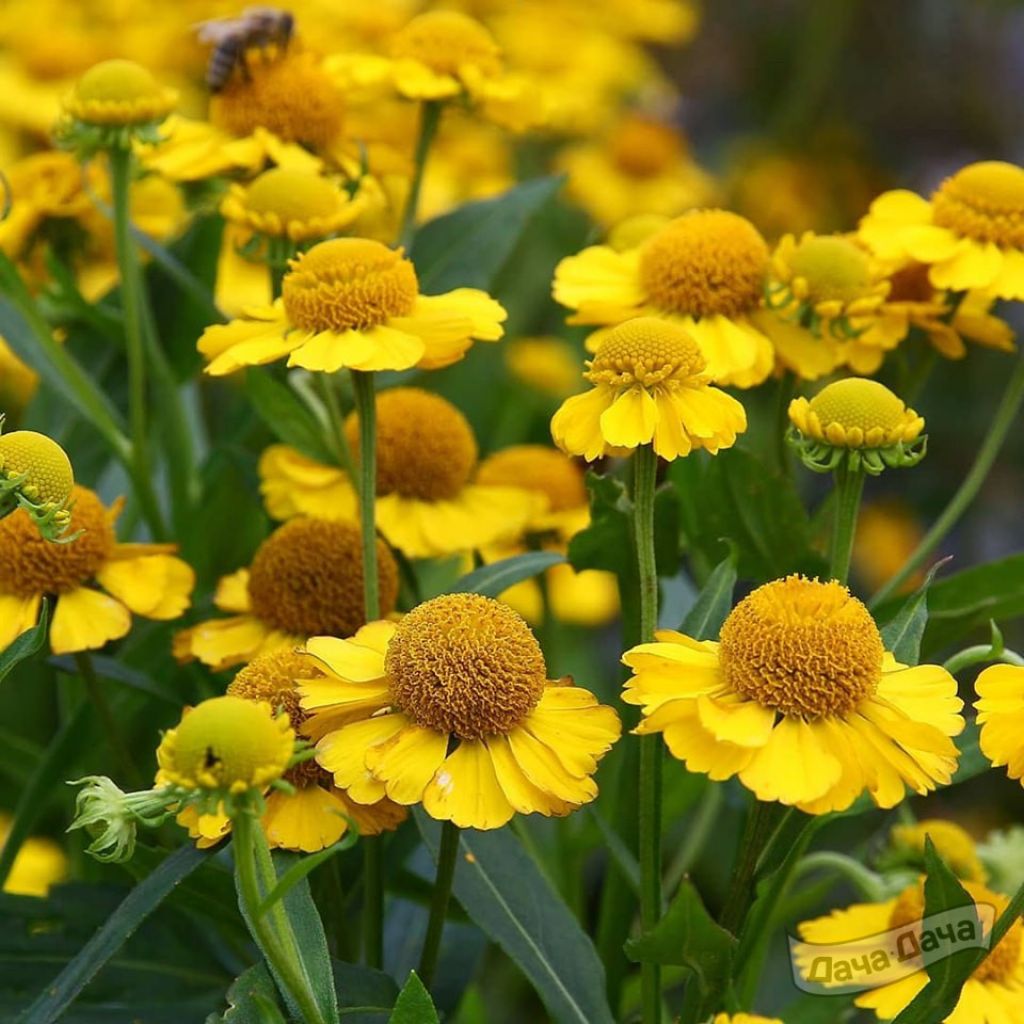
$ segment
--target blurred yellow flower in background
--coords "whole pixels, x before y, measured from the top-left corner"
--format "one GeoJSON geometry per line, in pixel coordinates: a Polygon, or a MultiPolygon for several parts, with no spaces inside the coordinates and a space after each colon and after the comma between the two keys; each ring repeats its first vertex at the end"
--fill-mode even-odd
{"type": "Polygon", "coordinates": [[[561,338],[545,337],[520,338],[507,342],[504,346],[505,363],[509,371],[518,381],[543,394],[553,398],[562,399],[580,389],[580,371],[579,358],[575,347],[561,338]]]}
{"type": "MultiPolygon", "coordinates": [[[[29,837],[22,845],[15,859],[3,888],[4,892],[16,895],[46,897],[51,886],[61,882],[67,877],[69,864],[67,856],[61,847],[52,840],[40,837],[29,837]]],[[[2,850],[12,824],[10,815],[0,812],[0,850],[2,850]]]]}
{"type": "MultiPolygon", "coordinates": [[[[924,536],[923,525],[909,505],[896,498],[864,503],[859,512],[853,551],[853,564],[858,577],[870,592],[878,590],[901,569],[924,536]]],[[[923,581],[924,571],[919,569],[899,590],[903,593],[915,590],[923,581]]]]}

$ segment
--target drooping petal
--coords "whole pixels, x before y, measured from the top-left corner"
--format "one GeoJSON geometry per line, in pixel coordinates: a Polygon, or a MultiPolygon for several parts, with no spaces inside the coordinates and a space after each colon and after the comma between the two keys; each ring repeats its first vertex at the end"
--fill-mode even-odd
{"type": "Polygon", "coordinates": [[[649,392],[641,386],[633,386],[617,396],[600,416],[600,429],[606,443],[613,446],[625,448],[635,448],[652,441],[657,420],[657,406],[649,392]]]}
{"type": "Polygon", "coordinates": [[[775,727],[767,743],[755,753],[749,764],[739,773],[741,780],[762,801],[777,801],[790,805],[813,800],[821,796],[840,779],[842,766],[836,757],[824,746],[818,733],[801,720],[783,716],[775,727]]]}
{"type": "Polygon", "coordinates": [[[314,783],[297,788],[293,794],[273,790],[266,799],[266,809],[261,822],[270,847],[313,853],[332,845],[348,831],[347,806],[337,794],[314,783]]]}
{"type": "Polygon", "coordinates": [[[593,246],[562,260],[556,268],[553,289],[554,299],[562,305],[580,311],[576,322],[601,324],[606,323],[613,324],[632,316],[647,298],[638,274],[638,256],[636,251],[620,253],[606,246],[593,246]]]}
{"type": "Polygon", "coordinates": [[[334,373],[343,368],[367,371],[410,369],[421,360],[425,352],[425,345],[422,339],[412,334],[383,325],[360,330],[355,329],[342,332],[324,331],[304,339],[301,345],[294,346],[288,360],[288,366],[297,366],[313,371],[334,373]]]}
{"type": "Polygon", "coordinates": [[[581,456],[588,461],[593,461],[605,454],[606,444],[601,427],[602,416],[614,400],[614,391],[607,386],[599,385],[585,392],[566,399],[552,418],[551,427],[552,437],[558,447],[569,454],[581,456]]]}
{"type": "Polygon", "coordinates": [[[0,594],[0,651],[4,650],[20,635],[37,624],[42,595],[31,595],[24,597],[11,594],[0,594]]]}
{"type": "Polygon", "coordinates": [[[449,820],[458,827],[486,830],[501,827],[511,819],[515,810],[500,786],[490,752],[484,742],[462,740],[456,750],[446,758],[423,793],[423,807],[428,814],[438,820],[449,820]]]}
{"type": "Polygon", "coordinates": [[[114,598],[95,590],[83,587],[62,594],[58,597],[50,630],[51,648],[55,654],[68,654],[101,648],[108,642],[125,636],[131,628],[131,614],[124,604],[114,598]]]}
{"type": "Polygon", "coordinates": [[[365,763],[374,778],[384,783],[388,797],[399,804],[408,805],[420,802],[427,786],[445,759],[449,735],[411,723],[386,741],[366,750],[365,763]]]}
{"type": "Polygon", "coordinates": [[[115,559],[108,562],[97,572],[97,580],[102,587],[122,602],[134,613],[159,620],[177,619],[189,606],[191,593],[195,583],[195,573],[183,560],[170,555],[158,554],[128,559],[115,559]]]}

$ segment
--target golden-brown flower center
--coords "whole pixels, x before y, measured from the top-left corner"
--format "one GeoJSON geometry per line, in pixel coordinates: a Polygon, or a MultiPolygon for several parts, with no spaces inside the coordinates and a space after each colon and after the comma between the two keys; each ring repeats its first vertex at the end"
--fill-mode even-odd
{"type": "Polygon", "coordinates": [[[730,318],[755,309],[759,301],[768,258],[767,246],[757,229],[744,217],[722,210],[699,210],[676,218],[648,240],[642,247],[640,261],[640,279],[652,303],[663,311],[699,316],[723,315],[730,318]]]}
{"type": "Polygon", "coordinates": [[[584,376],[592,383],[619,387],[640,386],[651,387],[667,381],[699,377],[706,368],[706,362],[697,344],[686,330],[679,325],[653,317],[638,317],[618,325],[604,337],[584,376]]]}
{"type": "MultiPolygon", "coordinates": [[[[304,637],[323,635],[349,637],[365,624],[361,541],[359,528],[350,523],[297,518],[279,527],[259,548],[251,565],[248,589],[254,615],[274,628],[289,634],[304,637]]],[[[393,611],[397,599],[398,573],[393,556],[383,541],[377,541],[381,615],[386,616],[393,611]]]]}
{"type": "Polygon", "coordinates": [[[902,424],[905,418],[906,410],[901,399],[879,382],[864,378],[845,378],[827,386],[810,400],[809,408],[817,414],[823,427],[831,423],[837,423],[847,430],[858,428],[866,432],[875,428],[889,430],[902,424]]]}
{"type": "Polygon", "coordinates": [[[311,53],[288,51],[282,54],[273,47],[248,51],[246,58],[249,75],[236,74],[210,101],[210,121],[232,135],[246,137],[261,127],[287,142],[301,143],[317,150],[325,148],[340,137],[344,118],[344,105],[342,95],[311,53]]]}
{"type": "Polygon", "coordinates": [[[851,240],[838,235],[813,235],[800,240],[791,257],[791,267],[795,275],[806,281],[809,299],[813,301],[830,300],[850,302],[864,295],[871,286],[870,266],[867,254],[851,240]]]}
{"type": "MultiPolygon", "coordinates": [[[[470,480],[477,465],[477,444],[468,421],[456,407],[440,396],[418,388],[395,388],[378,394],[376,402],[377,422],[377,493],[381,495],[396,494],[425,501],[439,501],[455,498],[470,480]]],[[[346,422],[346,433],[352,452],[359,456],[359,425],[354,414],[346,422]]]]}
{"type": "Polygon", "coordinates": [[[398,59],[412,59],[424,64],[436,73],[456,75],[466,67],[471,67],[488,76],[499,75],[502,69],[501,50],[487,29],[477,21],[457,11],[439,10],[425,13],[413,18],[392,40],[392,56],[398,59]]]}
{"type": "Polygon", "coordinates": [[[0,520],[0,592],[27,596],[39,594],[60,594],[76,589],[91,580],[112,554],[115,538],[110,513],[91,490],[75,486],[70,494],[73,505],[68,536],[82,530],[77,539],[65,544],[54,543],[44,539],[26,512],[20,509],[0,520]]]}
{"type": "Polygon", "coordinates": [[[613,162],[626,175],[642,179],[654,177],[668,170],[683,154],[685,148],[678,133],[668,126],[657,121],[639,116],[632,116],[620,123],[609,140],[609,151],[613,162]]]}
{"type": "Polygon", "coordinates": [[[730,686],[752,700],[786,715],[811,720],[825,716],[845,714],[874,693],[880,679],[884,650],[879,631],[867,608],[841,584],[792,576],[760,586],[735,607],[721,628],[720,655],[722,669],[730,686]]]}
{"type": "Polygon", "coordinates": [[[1006,162],[990,161],[968,165],[944,181],[931,198],[934,223],[979,242],[991,242],[1005,248],[1024,248],[1024,169],[1006,162]]]}
{"type": "Polygon", "coordinates": [[[558,450],[541,445],[517,445],[499,451],[486,458],[481,464],[477,474],[477,483],[522,488],[540,492],[548,499],[548,511],[557,512],[579,508],[587,504],[588,498],[584,475],[578,464],[558,450]]]}
{"type": "Polygon", "coordinates": [[[277,167],[260,174],[247,188],[244,205],[251,211],[258,214],[275,214],[286,224],[293,221],[306,222],[319,218],[327,218],[338,212],[342,204],[341,193],[333,183],[320,175],[307,171],[277,167]]]}
{"type": "Polygon", "coordinates": [[[538,642],[523,619],[509,607],[493,599],[471,594],[452,594],[433,599],[412,610],[399,623],[386,651],[385,666],[394,704],[422,726],[470,740],[507,733],[519,725],[540,700],[547,680],[545,661],[538,642]]]}
{"type": "Polygon", "coordinates": [[[417,277],[411,261],[405,258],[401,249],[393,250],[379,242],[356,238],[339,238],[319,243],[293,260],[283,282],[282,292],[286,314],[291,325],[313,332],[367,329],[384,324],[391,317],[408,315],[411,311],[418,293],[417,277]]]}
{"type": "Polygon", "coordinates": [[[931,302],[935,295],[935,288],[931,283],[929,277],[930,268],[928,264],[914,262],[890,275],[890,290],[887,298],[889,303],[902,302],[931,302]]]}

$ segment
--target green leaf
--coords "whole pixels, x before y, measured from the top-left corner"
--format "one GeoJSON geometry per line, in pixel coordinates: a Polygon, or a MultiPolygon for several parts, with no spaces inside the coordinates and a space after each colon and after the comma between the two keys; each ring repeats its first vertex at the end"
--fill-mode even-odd
{"type": "MultiPolygon", "coordinates": [[[[556,1024],[613,1024],[614,1019],[605,997],[605,972],[592,944],[574,916],[508,828],[491,831],[462,830],[460,837],[460,856],[455,870],[454,895],[470,917],[519,967],[532,984],[556,1024]]],[[[440,825],[417,807],[413,812],[422,837],[435,860],[438,853],[440,825]]]]}
{"type": "Polygon", "coordinates": [[[200,850],[190,844],[169,855],[154,872],[135,887],[116,911],[98,930],[75,957],[45,989],[19,1019],[18,1024],[50,1024],[60,1018],[78,995],[142,923],[174,889],[180,882],[194,871],[211,855],[212,851],[200,850]]]}
{"type": "Polygon", "coordinates": [[[459,287],[473,287],[488,290],[511,256],[526,227],[554,197],[562,185],[562,177],[544,177],[525,182],[495,198],[466,204],[450,213],[429,222],[419,229],[412,244],[410,255],[417,270],[422,291],[432,295],[459,287]]]}
{"type": "Polygon", "coordinates": [[[626,953],[633,961],[684,966],[693,972],[702,993],[722,992],[728,983],[737,946],[737,940],[711,918],[696,889],[688,879],[684,879],[667,912],[652,930],[626,943],[626,953]]]}
{"type": "Polygon", "coordinates": [[[412,971],[396,1002],[388,1024],[439,1024],[439,1016],[430,996],[416,972],[412,971]]]}
{"type": "Polygon", "coordinates": [[[0,652],[0,681],[2,681],[18,663],[36,654],[42,647],[46,641],[49,621],[49,600],[44,598],[42,604],[37,624],[19,636],[6,648],[0,652]]]}
{"type": "Polygon", "coordinates": [[[205,1024],[286,1024],[286,1020],[278,1005],[276,990],[269,974],[262,963],[250,968],[237,978],[228,990],[227,997],[229,1008],[223,1015],[211,1015],[205,1024]]]}
{"type": "Polygon", "coordinates": [[[305,878],[319,865],[336,854],[351,848],[358,840],[359,833],[357,824],[349,818],[350,826],[342,840],[314,854],[302,856],[292,864],[278,880],[274,887],[263,899],[256,909],[257,918],[261,917],[290,892],[293,887],[305,878]]]}
{"type": "Polygon", "coordinates": [[[934,577],[940,566],[945,563],[940,562],[933,566],[921,586],[904,603],[894,617],[881,628],[882,639],[886,650],[891,651],[899,662],[916,667],[920,659],[920,648],[929,614],[929,591],[934,577]]]}
{"type": "MultiPolygon", "coordinates": [[[[110,657],[92,654],[91,659],[92,665],[97,675],[152,697],[179,710],[182,703],[182,695],[179,689],[135,668],[129,667],[110,657]]],[[[69,674],[76,674],[78,669],[72,656],[56,656],[48,660],[50,664],[69,674]]]]}
{"type": "Polygon", "coordinates": [[[949,785],[956,785],[982,774],[992,768],[991,762],[982,752],[980,748],[980,730],[975,719],[967,720],[964,730],[955,740],[957,746],[960,751],[960,756],[957,770],[949,785]]]}
{"type": "Polygon", "coordinates": [[[496,598],[506,590],[517,583],[540,574],[553,566],[565,562],[564,556],[557,552],[537,551],[522,554],[483,566],[465,575],[455,582],[450,589],[450,593],[474,593],[496,598]]]}
{"type": "Polygon", "coordinates": [[[267,369],[251,368],[245,374],[246,394],[260,418],[272,433],[281,441],[322,462],[332,463],[333,459],[324,441],[323,428],[315,416],[290,387],[276,379],[267,369]]]}
{"type": "Polygon", "coordinates": [[[715,567],[696,601],[683,620],[680,631],[696,640],[714,640],[718,637],[721,627],[732,608],[734,591],[737,578],[737,549],[731,542],[728,556],[715,567]]]}

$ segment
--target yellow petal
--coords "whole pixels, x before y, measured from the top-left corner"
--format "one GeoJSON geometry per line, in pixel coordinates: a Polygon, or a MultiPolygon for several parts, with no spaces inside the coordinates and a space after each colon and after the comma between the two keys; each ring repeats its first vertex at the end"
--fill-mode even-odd
{"type": "Polygon", "coordinates": [[[640,282],[638,268],[638,256],[636,251],[620,253],[606,246],[594,246],[585,249],[576,255],[563,259],[556,267],[553,291],[554,299],[565,307],[580,310],[581,322],[598,323],[615,323],[628,318],[645,300],[645,292],[640,282]]]}
{"type": "Polygon", "coordinates": [[[515,811],[499,784],[490,753],[483,742],[462,740],[454,752],[446,758],[423,793],[423,809],[435,819],[451,821],[460,828],[492,829],[501,827],[511,819],[515,811]]]}
{"type": "Polygon", "coordinates": [[[570,812],[575,807],[534,786],[524,773],[516,760],[507,737],[499,735],[486,738],[486,743],[499,784],[505,796],[516,812],[525,814],[540,813],[546,816],[561,816],[570,812]]]}
{"type": "Polygon", "coordinates": [[[755,701],[735,701],[729,702],[703,694],[697,697],[697,710],[699,719],[704,728],[718,739],[744,747],[758,748],[764,746],[770,738],[777,714],[771,709],[763,707],[755,701]]]}
{"type": "Polygon", "coordinates": [[[365,756],[365,764],[375,778],[384,783],[388,797],[399,804],[408,805],[420,802],[427,786],[444,760],[447,752],[448,735],[411,723],[386,741],[368,749],[365,756]]]}
{"type": "Polygon", "coordinates": [[[108,561],[97,573],[97,580],[103,588],[126,605],[134,613],[158,620],[177,619],[189,606],[191,593],[196,579],[192,568],[180,559],[169,555],[158,554],[136,558],[108,561]]]}
{"type": "Polygon", "coordinates": [[[607,444],[625,448],[635,448],[652,440],[657,419],[657,406],[651,395],[642,386],[634,386],[617,396],[600,417],[600,430],[607,444]]]}
{"type": "Polygon", "coordinates": [[[50,632],[51,648],[55,654],[66,654],[101,648],[108,642],[125,636],[131,628],[131,616],[129,610],[119,601],[98,591],[82,587],[60,595],[57,601],[50,632]]]}
{"type": "Polygon", "coordinates": [[[291,794],[273,790],[266,799],[266,809],[261,822],[270,847],[313,853],[332,845],[348,831],[347,806],[337,794],[316,784],[299,787],[291,794]]]}
{"type": "Polygon", "coordinates": [[[249,579],[249,570],[244,568],[219,579],[213,599],[214,604],[219,610],[236,613],[244,613],[251,611],[251,602],[248,589],[249,579]]]}
{"type": "Polygon", "coordinates": [[[597,787],[590,775],[577,777],[567,770],[558,756],[550,747],[540,741],[524,728],[520,727],[513,730],[508,737],[512,752],[518,764],[530,782],[538,788],[568,803],[580,806],[597,796],[597,787]]]}
{"type": "MultiPolygon", "coordinates": [[[[312,637],[305,646],[306,653],[321,663],[323,667],[341,679],[356,683],[364,683],[382,679],[385,675],[383,650],[362,642],[366,637],[362,630],[349,640],[330,637],[312,637]]],[[[386,633],[388,639],[393,635],[395,627],[393,623],[381,622],[380,634],[386,633]]]]}
{"type": "Polygon", "coordinates": [[[739,773],[741,780],[762,801],[776,801],[791,805],[818,798],[839,780],[842,766],[832,753],[823,745],[818,734],[802,721],[796,718],[782,717],[772,732],[768,742],[755,753],[750,763],[739,773]]]}
{"type": "Polygon", "coordinates": [[[588,461],[594,461],[605,453],[606,445],[601,426],[601,418],[614,399],[614,390],[605,386],[598,386],[580,394],[567,398],[556,412],[551,423],[551,434],[557,446],[569,454],[581,456],[588,461]]]}
{"type": "Polygon", "coordinates": [[[326,771],[333,774],[336,785],[347,793],[349,798],[360,804],[375,804],[386,796],[384,783],[374,778],[366,765],[367,751],[378,744],[385,742],[409,724],[408,718],[399,714],[386,714],[345,725],[340,729],[328,733],[319,740],[316,747],[316,761],[326,771]]]}
{"type": "Polygon", "coordinates": [[[0,653],[6,648],[19,636],[37,624],[41,600],[40,594],[24,597],[8,594],[0,594],[0,653]]]}
{"type": "Polygon", "coordinates": [[[310,337],[292,351],[288,361],[288,366],[298,366],[309,370],[332,373],[344,368],[367,371],[386,370],[404,370],[413,367],[424,357],[425,345],[422,338],[381,324],[365,330],[351,330],[340,333],[325,331],[310,337]]]}

